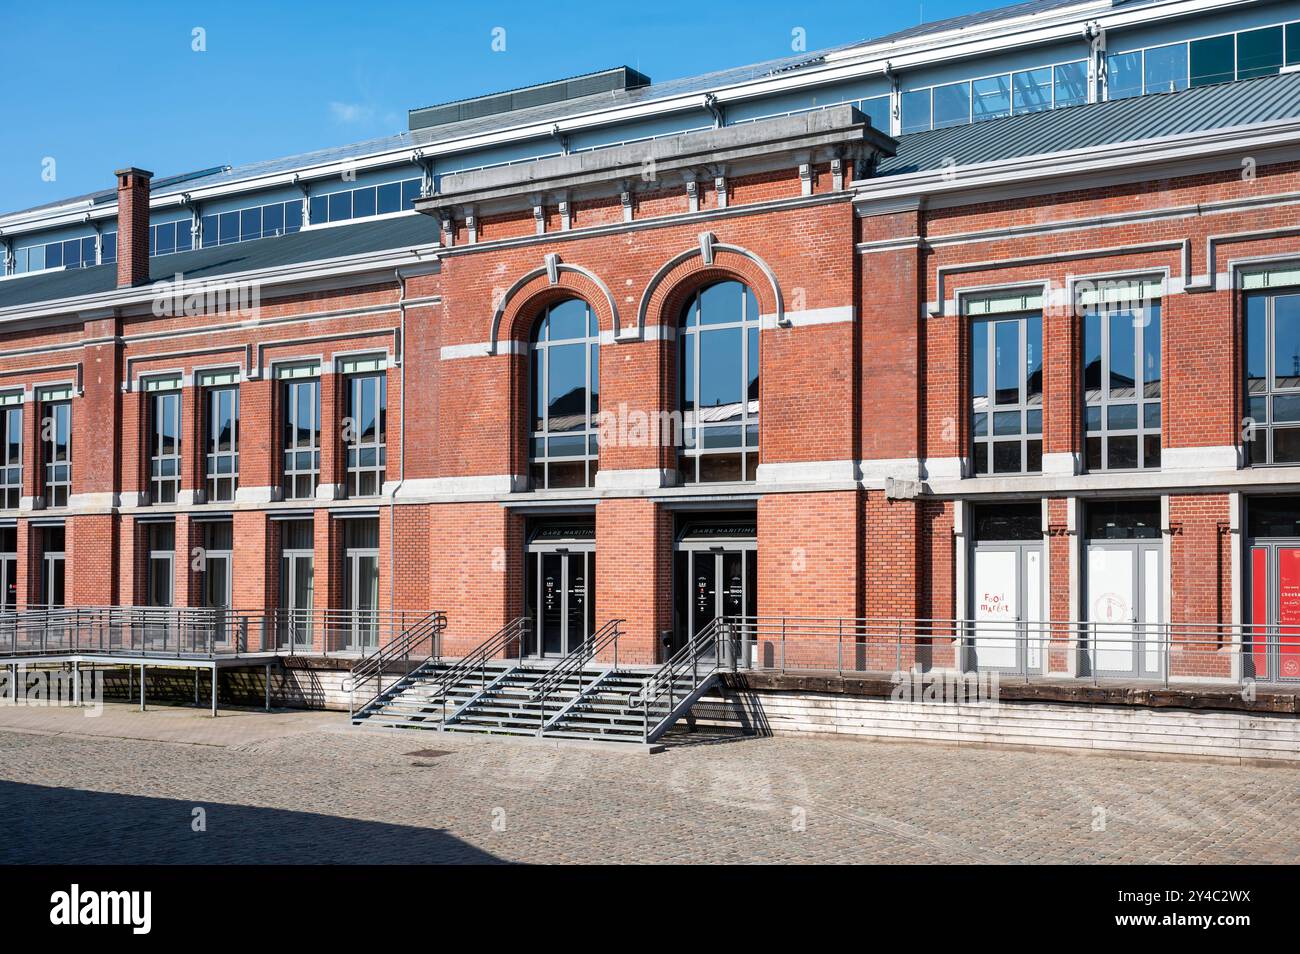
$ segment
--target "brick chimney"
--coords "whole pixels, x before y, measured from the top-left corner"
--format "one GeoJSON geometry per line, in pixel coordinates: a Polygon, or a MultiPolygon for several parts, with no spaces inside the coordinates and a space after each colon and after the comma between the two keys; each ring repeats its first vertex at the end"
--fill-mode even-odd
{"type": "Polygon", "coordinates": [[[150,184],[153,173],[133,167],[117,170],[118,214],[117,260],[117,288],[145,285],[149,279],[149,208],[150,184]]]}

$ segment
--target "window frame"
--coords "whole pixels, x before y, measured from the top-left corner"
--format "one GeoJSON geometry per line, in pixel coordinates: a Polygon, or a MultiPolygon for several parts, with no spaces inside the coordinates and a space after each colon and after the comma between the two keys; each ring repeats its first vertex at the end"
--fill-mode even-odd
{"type": "Polygon", "coordinates": [[[353,442],[344,441],[347,491],[348,497],[372,497],[382,495],[386,475],[387,397],[387,371],[352,373],[345,377],[348,390],[347,416],[352,422],[353,442]],[[371,382],[375,383],[376,421],[376,440],[363,441],[358,418],[358,400],[364,387],[371,382]],[[361,459],[365,451],[373,451],[373,464],[362,464],[361,459]],[[367,478],[373,479],[373,489],[366,489],[367,478]]]}
{"type": "Polygon", "coordinates": [[[1251,439],[1244,441],[1245,463],[1247,467],[1300,467],[1300,458],[1294,461],[1275,461],[1274,436],[1277,431],[1300,431],[1300,420],[1279,422],[1273,421],[1275,397],[1293,397],[1300,401],[1300,377],[1294,388],[1276,387],[1275,323],[1276,301],[1281,298],[1294,298],[1300,300],[1300,287],[1256,289],[1242,294],[1242,373],[1244,416],[1250,422],[1249,429],[1251,439]],[[1249,302],[1253,299],[1266,301],[1264,318],[1265,336],[1264,340],[1266,371],[1264,390],[1252,396],[1249,371],[1250,331],[1249,302]],[[1252,400],[1264,400],[1266,420],[1260,421],[1252,411],[1252,400]],[[1257,460],[1253,449],[1260,444],[1261,432],[1265,451],[1263,460],[1257,460]]]}
{"type": "Polygon", "coordinates": [[[599,413],[599,376],[600,328],[594,311],[585,299],[570,297],[547,305],[535,319],[528,351],[528,450],[529,484],[532,491],[593,488],[599,467],[599,429],[596,419],[599,413]],[[585,422],[582,428],[566,431],[550,431],[550,352],[553,348],[576,345],[584,346],[585,404],[585,422]],[[554,310],[573,301],[579,302],[585,308],[587,332],[584,337],[550,340],[550,316],[554,310]],[[579,462],[583,465],[584,483],[552,486],[551,464],[574,464],[579,462]],[[552,455],[550,451],[552,439],[583,437],[584,454],[575,455],[552,455]],[[541,429],[534,426],[540,418],[541,429]],[[536,453],[540,442],[542,454],[536,453]]]}
{"type": "Polygon", "coordinates": [[[1149,306],[1139,305],[1129,299],[1086,306],[1082,312],[1083,348],[1080,375],[1083,414],[1084,468],[1090,473],[1156,472],[1162,468],[1163,401],[1164,375],[1163,342],[1163,311],[1161,299],[1154,299],[1149,306]],[[1110,394],[1111,352],[1111,317],[1125,313],[1131,313],[1135,322],[1133,363],[1135,371],[1132,398],[1115,398],[1110,394]],[[1148,398],[1145,362],[1147,334],[1152,325],[1151,321],[1137,322],[1138,314],[1153,307],[1155,311],[1154,318],[1159,324],[1160,392],[1148,398]],[[1098,319],[1100,356],[1098,397],[1090,400],[1087,387],[1087,323],[1094,314],[1098,319]],[[1109,467],[1111,438],[1136,438],[1136,467],[1109,467]],[[1136,427],[1109,427],[1110,407],[1136,406],[1136,427]],[[1147,464],[1146,441],[1149,436],[1156,439],[1156,464],[1147,464]],[[1089,441],[1100,440],[1099,464],[1094,468],[1088,464],[1091,455],[1089,441]],[[1158,408],[1158,425],[1148,426],[1146,408],[1152,405],[1158,408]],[[1097,409],[1098,427],[1094,429],[1089,426],[1089,409],[1097,409]]]}
{"type": "Polygon", "coordinates": [[[181,480],[182,426],[181,390],[172,388],[149,392],[150,402],[148,411],[149,429],[149,492],[151,503],[173,504],[178,502],[181,480]],[[174,449],[172,453],[164,453],[164,435],[162,431],[163,407],[171,403],[175,421],[174,449]],[[169,466],[173,473],[162,473],[169,466]]]}
{"type": "Polygon", "coordinates": [[[23,403],[0,406],[0,471],[0,507],[7,509],[15,509],[20,506],[23,486],[24,426],[23,403]],[[13,420],[16,415],[17,421],[17,442],[10,439],[14,431],[13,420]],[[10,448],[16,448],[16,459],[9,459],[10,448]]]}
{"type": "Polygon", "coordinates": [[[204,386],[205,454],[205,496],[208,501],[228,502],[236,499],[239,475],[239,433],[240,393],[238,383],[204,386]],[[231,434],[229,451],[220,449],[219,439],[215,429],[219,408],[217,403],[226,395],[230,395],[231,434]],[[218,466],[222,460],[229,461],[229,470],[223,473],[218,466]]]}
{"type": "Polygon", "coordinates": [[[724,482],[753,483],[757,478],[757,467],[761,461],[762,311],[752,287],[737,279],[725,279],[703,285],[693,291],[679,313],[677,328],[677,408],[682,418],[681,443],[678,449],[678,472],[685,485],[696,485],[724,482]],[[699,420],[702,369],[700,360],[703,333],[739,329],[741,344],[740,378],[742,399],[740,421],[703,422],[699,420]],[[717,322],[689,321],[687,316],[692,309],[700,309],[704,293],[716,286],[733,282],[741,288],[741,321],[717,322]],[[703,480],[705,457],[733,454],[740,456],[740,477],[734,481],[703,480]],[[705,432],[738,427],[740,434],[740,443],[729,447],[706,447],[705,432]],[[692,347],[693,403],[691,412],[686,410],[685,376],[688,368],[685,353],[687,346],[692,347]],[[748,393],[751,371],[751,349],[758,364],[758,398],[750,399],[748,393]],[[748,313],[751,301],[755,312],[752,317],[748,313]],[[756,338],[753,349],[750,340],[751,334],[756,338]],[[749,443],[752,428],[754,443],[749,443]]]}
{"type": "Polygon", "coordinates": [[[281,486],[283,499],[305,500],[314,499],[320,482],[321,448],[321,381],[319,376],[283,379],[281,392],[283,418],[281,472],[281,486]],[[302,428],[296,418],[299,388],[312,387],[313,395],[313,415],[307,441],[300,443],[297,437],[302,428]],[[304,456],[312,463],[306,467],[297,466],[304,456]],[[310,489],[305,493],[299,492],[304,486],[310,489]]]}
{"type": "Polygon", "coordinates": [[[72,474],[72,403],[69,398],[56,400],[43,401],[40,406],[42,426],[47,419],[52,420],[53,426],[48,440],[42,440],[43,479],[42,484],[46,506],[50,508],[68,507],[71,494],[72,474]],[[60,426],[59,416],[66,418],[63,458],[56,456],[59,443],[57,434],[60,426]],[[55,474],[62,469],[62,479],[56,479],[55,474]]]}
{"type": "Polygon", "coordinates": [[[1028,363],[1029,322],[1037,319],[1040,362],[1044,377],[1046,372],[1045,352],[1043,344],[1043,314],[1041,310],[1019,310],[988,314],[964,314],[970,345],[967,371],[969,375],[968,402],[971,416],[969,450],[971,457],[970,474],[977,478],[994,478],[1041,474],[1044,396],[1041,389],[1036,403],[1030,403],[1028,363]],[[1017,338],[1018,400],[1011,404],[996,404],[997,381],[996,324],[1017,322],[1017,338]],[[985,355],[986,405],[982,411],[976,408],[975,382],[976,334],[982,328],[986,337],[985,355]],[[1019,444],[1020,466],[1018,470],[994,470],[995,445],[1014,441],[1019,444]],[[1020,419],[1019,433],[1015,434],[994,434],[994,414],[1018,412],[1020,419]],[[1038,443],[1039,468],[1029,469],[1030,444],[1038,443]],[[1030,413],[1038,411],[1038,431],[1030,430],[1030,413]],[[985,446],[985,470],[979,470],[979,448],[985,446]],[[985,434],[980,433],[979,418],[983,414],[985,434]]]}

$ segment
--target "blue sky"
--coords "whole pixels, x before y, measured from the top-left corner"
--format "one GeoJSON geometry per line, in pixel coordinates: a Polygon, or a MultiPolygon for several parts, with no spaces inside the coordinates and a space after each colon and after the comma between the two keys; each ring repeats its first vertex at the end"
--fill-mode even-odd
{"type": "MultiPolygon", "coordinates": [[[[1,13],[0,54],[10,89],[0,122],[0,210],[14,210],[110,186],[114,168],[137,164],[162,176],[206,167],[265,159],[391,134],[406,127],[406,109],[625,64],[661,81],[790,54],[793,29],[804,29],[809,51],[891,32],[922,21],[922,5],[914,0],[891,3],[819,4],[758,0],[704,4],[694,0],[495,3],[318,2],[313,4],[140,2],[127,4],[65,0],[57,5],[10,3],[1,13]],[[492,31],[504,27],[506,51],[492,51],[492,31]],[[194,29],[205,32],[206,52],[192,50],[194,29]],[[42,179],[45,158],[54,158],[54,182],[42,179]]],[[[1002,5],[998,0],[925,0],[926,21],[1002,5]]]]}

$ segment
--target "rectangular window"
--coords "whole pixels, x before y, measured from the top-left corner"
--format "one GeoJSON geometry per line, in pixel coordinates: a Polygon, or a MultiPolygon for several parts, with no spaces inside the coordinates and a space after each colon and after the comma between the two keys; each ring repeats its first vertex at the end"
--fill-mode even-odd
{"type": "Polygon", "coordinates": [[[1054,107],[1059,108],[1087,103],[1087,90],[1088,68],[1086,60],[1059,65],[1054,68],[1054,107]]]}
{"type": "Polygon", "coordinates": [[[1053,105],[1053,73],[1051,68],[1042,68],[1014,73],[1012,79],[1013,101],[1013,113],[1018,114],[1050,110],[1053,105]]]}
{"type": "Polygon", "coordinates": [[[933,91],[933,122],[934,128],[968,124],[971,120],[971,86],[969,82],[961,82],[948,85],[935,87],[933,91]]]}
{"type": "Polygon", "coordinates": [[[1034,313],[973,320],[971,326],[972,428],[974,468],[975,475],[1035,473],[1041,471],[1043,382],[1041,314],[1034,313]]]}
{"type": "Polygon", "coordinates": [[[901,99],[902,119],[901,130],[903,134],[927,130],[931,129],[931,89],[926,89],[903,92],[901,99]]]}
{"type": "Polygon", "coordinates": [[[348,408],[344,431],[347,460],[348,495],[355,497],[374,496],[381,493],[385,477],[386,455],[386,375],[381,373],[355,376],[348,379],[348,408]]]}
{"type": "Polygon", "coordinates": [[[1186,43],[1177,43],[1146,50],[1143,77],[1144,92],[1148,94],[1173,92],[1186,89],[1188,85],[1188,47],[1186,43]]]}
{"type": "Polygon", "coordinates": [[[20,404],[16,406],[0,406],[0,425],[4,429],[0,436],[0,485],[0,507],[13,510],[19,506],[22,492],[22,478],[23,410],[20,404]]]}
{"type": "Polygon", "coordinates": [[[1161,318],[1159,301],[1143,307],[1120,302],[1088,309],[1084,317],[1084,400],[1086,465],[1089,471],[1159,469],[1161,460],[1161,318]]]}
{"type": "Polygon", "coordinates": [[[55,401],[42,404],[42,424],[44,456],[44,488],[47,507],[64,507],[68,505],[71,482],[71,443],[70,439],[71,405],[70,401],[55,401]]]}
{"type": "Polygon", "coordinates": [[[1283,51],[1284,35],[1282,26],[1277,26],[1242,32],[1237,35],[1237,79],[1246,79],[1277,74],[1280,70],[1283,63],[1283,51]]]}
{"type": "Polygon", "coordinates": [[[1235,77],[1235,35],[1230,35],[1193,40],[1190,44],[1190,78],[1191,86],[1195,87],[1233,81],[1235,77]]]}
{"type": "Polygon", "coordinates": [[[1143,50],[1128,52],[1108,55],[1106,59],[1107,69],[1107,82],[1108,98],[1112,101],[1141,95],[1143,90],[1143,50]]]}
{"type": "Polygon", "coordinates": [[[206,396],[207,415],[206,496],[209,501],[234,501],[238,485],[239,463],[239,392],[237,386],[209,387],[206,396]]]}
{"type": "Polygon", "coordinates": [[[284,434],[283,487],[285,499],[309,499],[315,497],[320,465],[320,379],[286,381],[284,385],[284,434]]]}
{"type": "Polygon", "coordinates": [[[1250,294],[1246,300],[1245,344],[1246,372],[1245,445],[1248,462],[1253,465],[1300,464],[1300,292],[1250,294]]]}
{"type": "Polygon", "coordinates": [[[1001,118],[1011,114],[1011,98],[1010,75],[1002,75],[974,80],[972,86],[973,93],[972,112],[974,120],[1001,118]]]}
{"type": "Polygon", "coordinates": [[[888,134],[891,129],[890,96],[882,96],[863,101],[860,105],[861,110],[870,120],[873,127],[888,134]]]}
{"type": "Polygon", "coordinates": [[[146,525],[145,529],[148,555],[147,605],[155,607],[169,607],[173,605],[174,597],[175,557],[175,531],[173,523],[155,523],[146,525]]]}
{"type": "Polygon", "coordinates": [[[151,439],[150,480],[151,499],[155,503],[173,503],[177,500],[180,482],[180,391],[158,391],[151,396],[151,439]]]}
{"type": "Polygon", "coordinates": [[[1286,65],[1295,65],[1300,64],[1300,22],[1294,22],[1285,25],[1285,45],[1286,55],[1285,59],[1286,65]]]}

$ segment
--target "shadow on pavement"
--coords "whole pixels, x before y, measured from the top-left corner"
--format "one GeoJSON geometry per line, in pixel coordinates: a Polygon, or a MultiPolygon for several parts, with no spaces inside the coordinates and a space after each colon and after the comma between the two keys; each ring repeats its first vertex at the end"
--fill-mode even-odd
{"type": "Polygon", "coordinates": [[[321,814],[230,804],[197,802],[0,782],[0,864],[213,864],[230,863],[305,864],[448,863],[477,864],[504,863],[498,858],[442,830],[374,822],[321,814]],[[205,809],[206,831],[193,831],[195,807],[205,809]]]}

